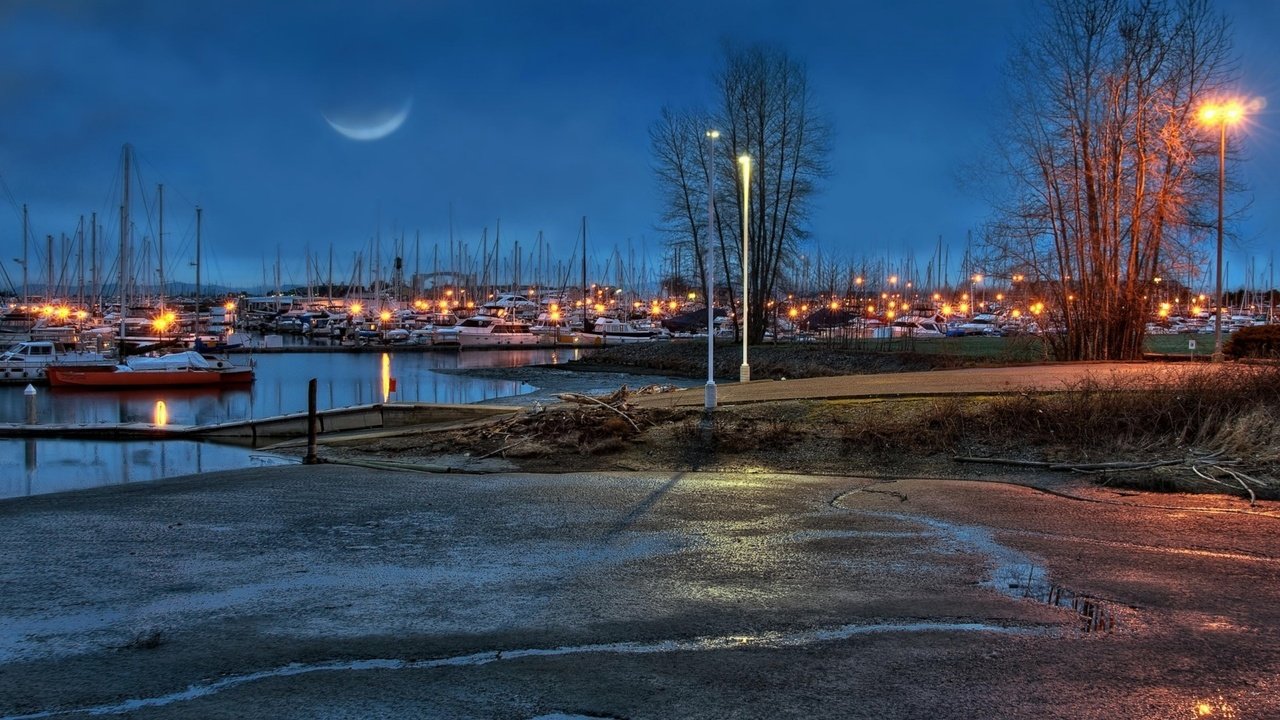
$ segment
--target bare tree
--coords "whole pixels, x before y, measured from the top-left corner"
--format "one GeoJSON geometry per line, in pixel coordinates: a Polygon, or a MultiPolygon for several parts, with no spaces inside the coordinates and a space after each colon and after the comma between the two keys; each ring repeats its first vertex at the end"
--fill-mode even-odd
{"type": "Polygon", "coordinates": [[[1215,139],[1196,126],[1196,107],[1225,88],[1234,73],[1228,24],[1211,10],[1208,0],[1049,0],[1039,28],[1016,53],[1010,65],[1009,125],[998,144],[1008,186],[985,239],[1006,268],[1026,269],[1028,282],[1049,289],[1050,320],[1065,332],[1049,336],[1057,355],[1065,359],[1130,359],[1140,356],[1153,281],[1170,246],[1192,236],[1210,204],[1216,149],[1215,139]]]}
{"type": "Polygon", "coordinates": [[[676,257],[692,256],[697,279],[694,284],[700,287],[704,298],[708,296],[706,251],[709,246],[707,236],[707,205],[709,158],[703,139],[712,122],[706,115],[691,111],[679,111],[663,108],[660,119],[650,127],[650,138],[662,203],[659,228],[666,236],[669,252],[676,257]]]}
{"type": "MultiPolygon", "coordinates": [[[[719,96],[714,110],[705,114],[664,112],[651,131],[657,175],[664,199],[662,226],[671,241],[691,243],[700,262],[705,241],[708,145],[704,140],[707,129],[721,132],[710,165],[716,177],[716,228],[711,242],[718,250],[719,287],[725,288],[733,305],[736,286],[746,298],[749,317],[764,318],[785,264],[803,237],[818,179],[828,174],[829,125],[818,113],[808,87],[805,66],[778,49],[726,47],[724,66],[714,80],[719,96]],[[744,294],[741,256],[743,186],[737,157],[750,154],[752,166],[748,224],[748,286],[744,294]]],[[[767,322],[750,324],[749,340],[761,341],[767,322]]]]}

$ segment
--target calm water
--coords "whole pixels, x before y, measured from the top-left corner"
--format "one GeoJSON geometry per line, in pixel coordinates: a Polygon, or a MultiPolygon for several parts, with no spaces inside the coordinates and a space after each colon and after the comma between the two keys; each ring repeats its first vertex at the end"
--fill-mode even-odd
{"type": "MultiPolygon", "coordinates": [[[[569,361],[580,351],[569,349],[563,350],[542,349],[451,352],[262,354],[231,356],[236,364],[255,363],[257,381],[248,387],[227,388],[145,389],[108,391],[39,387],[37,398],[38,421],[43,424],[74,423],[105,423],[210,424],[231,420],[266,417],[307,410],[307,384],[310,377],[318,379],[318,404],[320,409],[389,401],[467,404],[530,392],[534,388],[516,380],[482,379],[435,372],[439,369],[513,367],[569,361]]],[[[0,386],[0,422],[25,422],[25,402],[22,385],[0,386]]]]}
{"type": "Polygon", "coordinates": [[[297,461],[242,448],[186,441],[152,441],[132,442],[2,439],[0,443],[0,499],[145,481],[203,472],[292,463],[297,461]]]}
{"type": "MultiPolygon", "coordinates": [[[[236,364],[255,362],[257,381],[248,387],[225,389],[144,389],[121,391],[97,391],[38,388],[37,409],[39,423],[111,423],[204,424],[306,411],[308,379],[317,378],[319,409],[391,401],[469,404],[530,392],[534,388],[520,381],[472,378],[436,371],[440,369],[513,367],[564,362],[577,357],[578,350],[528,349],[504,351],[370,353],[305,353],[232,356],[236,364]]],[[[249,449],[188,441],[79,441],[42,439],[38,440],[0,440],[0,498],[65,491],[205,472],[293,462],[249,449]]],[[[0,422],[24,422],[26,414],[22,385],[0,386],[0,422]]]]}

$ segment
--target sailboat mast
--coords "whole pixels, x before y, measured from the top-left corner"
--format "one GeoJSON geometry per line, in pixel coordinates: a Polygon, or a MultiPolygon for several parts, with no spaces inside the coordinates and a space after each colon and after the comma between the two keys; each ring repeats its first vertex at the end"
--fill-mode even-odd
{"type": "Polygon", "coordinates": [[[163,184],[158,184],[158,240],[159,294],[159,306],[162,310],[164,306],[165,294],[164,255],[164,245],[163,241],[164,233],[164,201],[163,184]]]}
{"type": "Polygon", "coordinates": [[[46,304],[51,303],[54,295],[54,244],[53,237],[50,233],[46,239],[47,250],[46,254],[47,276],[45,290],[45,300],[46,304]]]}
{"type": "Polygon", "coordinates": [[[197,326],[199,323],[199,311],[201,295],[202,229],[202,208],[198,206],[195,208],[196,216],[195,262],[195,286],[194,291],[196,303],[196,318],[197,326]]]}
{"type": "Polygon", "coordinates": [[[29,305],[28,275],[29,257],[29,223],[28,206],[24,202],[23,207],[23,258],[22,262],[23,272],[22,278],[23,294],[23,306],[29,305]]]}
{"type": "Polygon", "coordinates": [[[85,287],[84,282],[84,218],[81,214],[77,232],[77,303],[82,309],[85,301],[84,292],[85,287]]]}
{"type": "Polygon", "coordinates": [[[129,216],[130,160],[131,146],[127,143],[123,149],[123,162],[122,199],[120,215],[119,283],[120,307],[119,352],[122,358],[126,351],[126,346],[124,342],[128,304],[128,289],[127,285],[128,265],[128,252],[129,216]]]}
{"type": "Polygon", "coordinates": [[[100,306],[99,285],[99,268],[97,244],[97,235],[98,225],[96,219],[96,211],[91,214],[91,229],[90,259],[91,303],[95,306],[100,306]]]}
{"type": "Polygon", "coordinates": [[[583,216],[581,233],[582,235],[582,288],[583,332],[590,331],[592,328],[588,326],[587,317],[588,291],[587,282],[586,235],[587,233],[586,216],[583,216]]]}

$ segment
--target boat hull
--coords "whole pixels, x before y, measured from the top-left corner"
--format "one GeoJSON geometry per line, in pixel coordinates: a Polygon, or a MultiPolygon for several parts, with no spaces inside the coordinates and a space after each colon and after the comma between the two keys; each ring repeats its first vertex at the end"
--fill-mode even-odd
{"type": "Polygon", "coordinates": [[[253,383],[254,374],[252,369],[219,370],[197,369],[142,371],[124,371],[113,368],[65,368],[49,367],[46,371],[48,381],[52,387],[72,387],[94,389],[114,389],[123,388],[217,386],[253,383]]]}

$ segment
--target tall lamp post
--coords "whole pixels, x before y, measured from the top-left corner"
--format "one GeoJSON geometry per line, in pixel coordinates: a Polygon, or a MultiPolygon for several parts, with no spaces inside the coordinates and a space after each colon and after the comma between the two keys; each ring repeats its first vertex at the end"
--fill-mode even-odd
{"type": "Polygon", "coordinates": [[[743,200],[742,205],[743,210],[742,225],[743,244],[742,249],[743,276],[742,297],[742,363],[740,367],[740,382],[746,383],[750,381],[750,367],[748,361],[748,313],[749,295],[748,234],[749,212],[749,189],[751,170],[751,157],[745,154],[739,157],[739,162],[742,167],[743,200]]]}
{"type": "Polygon", "coordinates": [[[707,312],[707,380],[705,388],[705,410],[713,410],[717,405],[717,390],[714,378],[714,343],[715,339],[714,298],[713,284],[714,280],[713,262],[714,258],[714,249],[712,243],[715,225],[715,210],[714,153],[715,141],[719,136],[719,131],[713,129],[706,132],[709,147],[707,164],[708,184],[708,221],[706,239],[706,258],[704,262],[707,312]]]}
{"type": "Polygon", "coordinates": [[[1223,256],[1226,134],[1227,126],[1235,124],[1243,119],[1245,112],[1244,105],[1238,101],[1233,100],[1220,103],[1205,104],[1199,111],[1199,118],[1202,124],[1209,126],[1218,126],[1219,133],[1218,215],[1216,249],[1216,272],[1215,295],[1216,299],[1213,362],[1221,362],[1223,358],[1222,325],[1223,287],[1223,256]]]}

